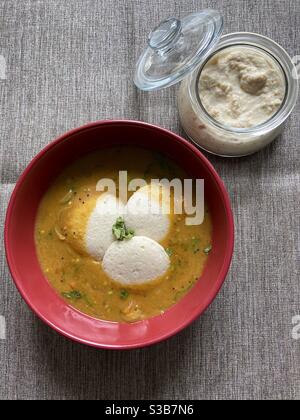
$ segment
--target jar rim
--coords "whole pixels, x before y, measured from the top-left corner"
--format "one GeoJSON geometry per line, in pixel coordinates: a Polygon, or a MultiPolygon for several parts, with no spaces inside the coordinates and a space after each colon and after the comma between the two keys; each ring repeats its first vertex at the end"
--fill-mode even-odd
{"type": "Polygon", "coordinates": [[[196,99],[196,104],[201,110],[212,125],[219,129],[232,133],[239,134],[255,134],[268,132],[284,123],[293,110],[297,102],[299,89],[299,80],[292,75],[296,68],[291,58],[288,54],[281,46],[271,39],[262,35],[248,32],[237,32],[222,36],[218,45],[195,72],[192,76],[194,79],[190,86],[193,90],[191,97],[196,99]],[[241,128],[229,126],[221,123],[212,117],[205,108],[201,100],[198,87],[200,78],[203,70],[208,61],[216,54],[220,51],[235,46],[241,46],[258,48],[268,54],[279,66],[283,73],[286,84],[285,96],[279,110],[266,121],[258,125],[247,128],[241,128]]]}

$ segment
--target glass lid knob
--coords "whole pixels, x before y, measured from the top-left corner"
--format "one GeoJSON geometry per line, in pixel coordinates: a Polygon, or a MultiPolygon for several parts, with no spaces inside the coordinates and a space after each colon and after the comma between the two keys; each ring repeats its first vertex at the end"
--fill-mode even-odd
{"type": "Polygon", "coordinates": [[[140,57],[136,66],[134,81],[138,88],[145,91],[150,91],[157,90],[168,87],[177,83],[183,79],[199,65],[212,51],[218,43],[223,31],[223,19],[218,11],[207,9],[188,16],[180,20],[173,17],[162,22],[150,33],[147,47],[140,57]]]}
{"type": "Polygon", "coordinates": [[[151,32],[148,39],[148,43],[150,47],[156,50],[161,49],[168,47],[173,43],[177,41],[179,36],[181,35],[182,25],[180,20],[173,18],[171,18],[164,21],[151,32]]]}

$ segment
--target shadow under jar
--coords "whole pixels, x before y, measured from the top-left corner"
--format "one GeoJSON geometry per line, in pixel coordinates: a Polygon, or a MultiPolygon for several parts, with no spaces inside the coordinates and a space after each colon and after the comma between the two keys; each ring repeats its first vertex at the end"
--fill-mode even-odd
{"type": "Polygon", "coordinates": [[[205,10],[180,20],[169,19],[162,23],[150,34],[147,48],[138,62],[134,83],[142,90],[150,91],[165,88],[181,81],[178,100],[179,113],[182,126],[190,139],[199,147],[213,154],[226,157],[240,157],[252,154],[266,147],[280,135],[288,118],[296,105],[298,94],[298,80],[296,68],[287,52],[271,39],[258,34],[242,32],[223,35],[223,17],[215,10],[205,10]],[[210,79],[208,66],[214,61],[218,64],[219,55],[229,54],[235,51],[248,51],[253,60],[243,62],[241,56],[239,64],[245,67],[245,72],[250,75],[249,85],[244,87],[241,83],[240,75],[235,75],[240,91],[234,91],[234,86],[230,85],[234,71],[221,66],[219,74],[215,74],[215,80],[211,77],[211,85],[207,85],[207,94],[212,95],[221,78],[229,88],[228,98],[236,98],[236,122],[234,111],[230,113],[232,104],[226,102],[223,92],[213,98],[216,105],[216,112],[211,112],[211,108],[204,103],[203,96],[202,76],[206,71],[210,79]],[[255,59],[259,64],[248,71],[247,67],[255,63],[255,59]],[[223,110],[222,115],[218,116],[220,105],[223,110]],[[223,118],[225,114],[232,115],[229,119],[223,118]],[[250,115],[248,120],[243,118],[250,115]],[[266,71],[262,71],[263,64],[266,71]],[[268,81],[268,77],[274,77],[268,81]]]}

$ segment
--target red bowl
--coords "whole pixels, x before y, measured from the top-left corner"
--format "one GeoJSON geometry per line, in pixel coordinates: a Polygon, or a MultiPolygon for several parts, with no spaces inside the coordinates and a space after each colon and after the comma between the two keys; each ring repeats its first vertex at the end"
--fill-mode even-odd
{"type": "Polygon", "coordinates": [[[50,144],[33,159],[20,178],[12,195],[7,212],[5,226],[5,245],[8,264],[15,283],[20,293],[31,309],[47,324],[61,334],[78,342],[99,348],[112,349],[130,349],[148,346],[171,337],[189,325],[208,308],[218,293],[227,275],[232,258],[234,241],[234,223],[229,198],[223,183],[209,161],[190,143],[173,133],[158,127],[144,123],[131,121],[106,121],[93,123],[69,132],[50,144]],[[142,147],[161,152],[174,161],[192,177],[205,180],[206,201],[210,209],[213,221],[213,249],[203,274],[191,292],[177,304],[161,316],[133,324],[107,322],[95,319],[84,314],[69,306],[50,285],[41,270],[37,257],[34,239],[34,229],[37,212],[41,199],[58,174],[70,163],[81,156],[99,149],[121,144],[142,147]]]}

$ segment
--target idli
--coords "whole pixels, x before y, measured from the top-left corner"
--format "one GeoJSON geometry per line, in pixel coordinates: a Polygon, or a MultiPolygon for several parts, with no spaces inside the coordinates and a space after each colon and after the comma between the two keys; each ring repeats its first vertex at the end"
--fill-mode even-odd
{"type": "Polygon", "coordinates": [[[85,196],[84,201],[77,198],[75,198],[59,212],[57,225],[55,228],[55,232],[61,241],[65,242],[75,251],[82,255],[88,254],[85,243],[86,227],[90,216],[96,206],[98,197],[90,194],[89,197],[85,196]]]}
{"type": "Polygon", "coordinates": [[[136,236],[145,236],[159,242],[165,239],[169,231],[171,223],[171,218],[170,214],[165,214],[162,203],[163,194],[161,192],[161,187],[157,184],[152,184],[141,188],[135,193],[132,196],[127,203],[124,218],[126,226],[134,231],[136,236]]]}
{"type": "Polygon", "coordinates": [[[104,271],[112,280],[124,286],[140,286],[157,280],[165,274],[169,268],[170,264],[170,259],[163,247],[153,240],[149,238],[140,236],[135,236],[130,240],[122,242],[114,242],[108,249],[105,254],[102,265],[104,271]]]}
{"type": "Polygon", "coordinates": [[[123,216],[125,207],[115,196],[107,193],[100,196],[98,200],[95,208],[92,212],[87,223],[85,239],[85,245],[88,253],[94,258],[98,260],[102,260],[106,251],[115,240],[112,230],[112,227],[116,221],[117,218],[123,216]]]}

